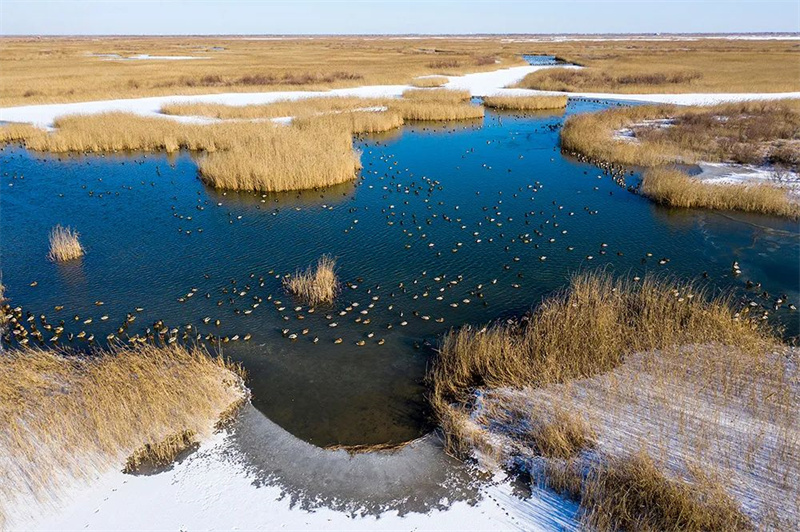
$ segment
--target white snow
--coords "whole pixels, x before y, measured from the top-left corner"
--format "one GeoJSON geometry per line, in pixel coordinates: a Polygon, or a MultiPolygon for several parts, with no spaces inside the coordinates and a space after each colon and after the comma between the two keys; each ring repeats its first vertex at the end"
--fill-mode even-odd
{"type": "Polygon", "coordinates": [[[210,57],[194,56],[155,56],[147,54],[139,54],[131,56],[124,56],[114,53],[102,54],[99,53],[95,54],[88,54],[92,57],[97,57],[109,61],[149,60],[164,60],[168,61],[175,60],[200,60],[211,59],[210,57]]]}
{"type": "MultiPolygon", "coordinates": [[[[44,128],[51,127],[55,119],[61,116],[79,114],[90,114],[114,111],[127,112],[145,116],[165,116],[158,113],[161,107],[170,103],[216,103],[230,105],[266,104],[281,100],[289,100],[325,96],[352,96],[370,98],[400,97],[403,91],[413,87],[406,85],[379,85],[337,89],[326,91],[285,91],[242,93],[225,93],[201,95],[181,95],[54,104],[47,104],[0,108],[0,121],[29,123],[44,128]]],[[[800,98],[800,92],[780,93],[718,93],[662,94],[560,93],[522,89],[510,89],[504,88],[519,81],[528,74],[552,65],[522,66],[460,76],[448,76],[447,88],[469,90],[473,96],[502,95],[565,94],[573,98],[579,98],[641,102],[670,103],[686,105],[710,104],[733,101],[800,98]]]]}
{"type": "Polygon", "coordinates": [[[767,184],[785,189],[793,196],[800,197],[800,173],[764,166],[744,165],[728,163],[698,162],[701,172],[693,177],[709,184],[767,184]]]}
{"type": "MultiPolygon", "coordinates": [[[[309,492],[307,500],[296,500],[289,488],[266,480],[253,471],[231,433],[220,433],[203,443],[199,450],[169,470],[157,474],[134,476],[115,471],[101,476],[87,488],[70,494],[73,499],[62,508],[54,509],[34,521],[13,526],[27,530],[230,530],[234,529],[259,530],[297,529],[320,530],[523,530],[577,530],[576,506],[548,491],[534,488],[533,495],[523,500],[513,492],[513,487],[498,474],[479,489],[478,501],[461,500],[455,491],[435,502],[427,512],[404,511],[401,505],[379,513],[337,509],[321,503],[310,508],[303,506],[319,497],[309,492]]],[[[415,469],[424,474],[432,440],[424,438],[394,454],[373,458],[363,455],[350,457],[343,451],[323,451],[298,440],[264,418],[271,431],[281,431],[277,436],[265,436],[266,441],[249,443],[293,453],[295,461],[311,469],[304,474],[319,486],[337,485],[342,477],[386,478],[384,482],[398,483],[392,468],[415,469]],[[333,473],[336,463],[340,462],[340,476],[333,473]]],[[[246,417],[262,416],[248,405],[246,417]]],[[[412,488],[404,496],[410,499],[418,497],[412,488]]],[[[286,469],[287,465],[279,463],[270,466],[286,469]]],[[[269,462],[280,460],[271,455],[269,462]]]]}

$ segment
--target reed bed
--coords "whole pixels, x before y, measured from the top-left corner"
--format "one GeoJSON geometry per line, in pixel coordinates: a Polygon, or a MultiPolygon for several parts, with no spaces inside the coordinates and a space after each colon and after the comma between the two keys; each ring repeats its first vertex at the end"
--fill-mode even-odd
{"type": "Polygon", "coordinates": [[[57,130],[51,133],[28,127],[0,128],[6,140],[21,140],[29,149],[54,152],[96,152],[133,150],[174,152],[183,149],[198,151],[201,179],[211,187],[238,190],[277,191],[317,188],[343,183],[355,179],[360,163],[358,156],[354,153],[351,134],[347,129],[323,124],[316,128],[302,128],[257,122],[223,122],[206,125],[182,124],[159,118],[147,118],[125,113],[107,113],[94,115],[65,117],[56,121],[57,130]]]}
{"type": "Polygon", "coordinates": [[[503,97],[501,96],[487,97],[483,98],[483,104],[487,107],[505,110],[532,111],[539,110],[561,109],[565,108],[568,102],[568,96],[519,96],[503,97]]]}
{"type": "Polygon", "coordinates": [[[353,135],[358,134],[386,132],[401,127],[404,123],[403,118],[397,111],[349,111],[298,118],[292,122],[298,129],[332,128],[346,131],[353,135]]]}
{"type": "Polygon", "coordinates": [[[570,117],[562,128],[561,143],[564,150],[580,154],[596,162],[650,167],[640,187],[643,194],[663,204],[678,207],[700,207],[739,210],[782,216],[798,217],[798,208],[784,188],[767,184],[734,186],[706,184],[674,169],[664,169],[666,165],[707,161],[721,161],[741,164],[772,165],[797,169],[800,161],[800,104],[793,101],[753,102],[680,108],[666,105],[632,107],[570,117]],[[620,137],[620,132],[627,132],[627,136],[620,137]]]}
{"type": "Polygon", "coordinates": [[[48,258],[54,262],[65,262],[77,259],[84,255],[84,249],[79,240],[80,234],[68,227],[63,227],[57,224],[51,231],[49,235],[49,251],[48,258]]]}
{"type": "Polygon", "coordinates": [[[217,418],[228,406],[246,396],[239,368],[198,348],[171,346],[159,347],[145,344],[133,347],[118,347],[84,356],[74,355],[59,351],[39,349],[6,350],[0,357],[0,453],[0,520],[5,519],[7,524],[36,515],[41,505],[53,503],[70,486],[113,468],[122,467],[127,457],[147,444],[158,444],[185,430],[202,437],[209,434],[217,418]],[[11,515],[12,509],[29,513],[11,515]]]}
{"type": "Polygon", "coordinates": [[[484,117],[484,108],[481,106],[472,105],[464,103],[441,103],[433,101],[418,101],[397,100],[390,105],[390,110],[398,112],[402,116],[404,120],[413,121],[446,121],[478,119],[484,117]]]}
{"type": "Polygon", "coordinates": [[[286,290],[308,304],[313,306],[321,304],[332,304],[339,290],[339,285],[335,270],[335,259],[324,254],[317,262],[315,266],[310,266],[304,271],[298,270],[295,274],[284,279],[284,286],[286,290]]]}
{"type": "Polygon", "coordinates": [[[316,97],[293,100],[283,100],[268,104],[239,106],[222,104],[202,103],[187,104],[175,103],[163,106],[160,111],[164,114],[170,115],[193,116],[203,116],[225,120],[234,119],[242,120],[284,117],[304,117],[316,114],[351,111],[361,108],[373,108],[385,106],[385,100],[376,98],[343,97],[333,96],[331,97],[316,97]]]}
{"type": "Polygon", "coordinates": [[[410,85],[420,88],[431,88],[440,87],[446,84],[450,80],[445,76],[426,76],[412,79],[410,85]]]}
{"type": "Polygon", "coordinates": [[[784,353],[772,355],[773,350],[784,351],[773,330],[744,310],[735,309],[727,297],[711,297],[693,285],[648,276],[639,280],[615,279],[602,271],[575,276],[565,291],[542,301],[529,318],[514,323],[462,328],[446,334],[429,376],[431,402],[444,430],[446,449],[460,457],[472,456],[524,468],[537,479],[581,501],[583,523],[598,530],[637,529],[748,529],[751,519],[763,520],[781,497],[798,497],[797,488],[785,478],[800,478],[800,471],[791,458],[798,450],[797,414],[800,398],[794,364],[784,353]],[[781,434],[764,449],[757,448],[759,427],[781,434]],[[758,456],[758,468],[747,467],[748,450],[758,456]],[[733,488],[720,482],[728,470],[732,468],[733,488]],[[720,419],[738,419],[743,425],[729,425],[720,419]],[[743,507],[760,509],[745,516],[743,507]],[[753,482],[759,483],[759,492],[751,493],[753,482]],[[669,458],[653,463],[651,456],[669,458]]]}
{"type": "Polygon", "coordinates": [[[429,89],[407,89],[402,94],[402,99],[414,102],[432,102],[450,104],[462,103],[470,100],[471,96],[470,92],[466,90],[459,90],[435,88],[429,89]]]}
{"type": "Polygon", "coordinates": [[[623,93],[633,93],[644,87],[652,89],[659,89],[665,92],[671,92],[673,87],[680,87],[683,91],[690,90],[693,85],[704,77],[703,72],[699,71],[681,69],[659,70],[657,65],[643,71],[629,72],[611,72],[590,68],[581,69],[567,68],[557,68],[542,70],[528,74],[516,86],[522,88],[539,90],[572,92],[581,91],[607,91],[623,93]]]}
{"type": "Polygon", "coordinates": [[[792,201],[785,190],[768,184],[739,185],[725,184],[708,184],[693,178],[679,170],[667,168],[652,168],[645,172],[640,188],[641,194],[660,204],[672,207],[685,208],[706,208],[760,213],[779,216],[796,218],[800,216],[800,205],[792,201]]]}

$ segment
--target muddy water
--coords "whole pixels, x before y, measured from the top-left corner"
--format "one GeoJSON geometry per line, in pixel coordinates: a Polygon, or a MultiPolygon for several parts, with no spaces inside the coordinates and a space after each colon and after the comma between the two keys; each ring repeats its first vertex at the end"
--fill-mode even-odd
{"type": "MultiPolygon", "coordinates": [[[[423,377],[437,337],[451,327],[522,314],[545,295],[564,286],[571,273],[589,268],[606,268],[619,274],[655,272],[705,280],[713,290],[732,290],[769,310],[778,294],[796,305],[800,296],[800,233],[797,224],[769,217],[661,208],[615,184],[594,167],[560,155],[557,132],[567,114],[600,110],[608,104],[576,101],[563,113],[519,116],[489,112],[483,121],[437,126],[419,124],[388,135],[359,139],[364,168],[358,182],[328,190],[274,195],[219,193],[202,186],[191,155],[124,154],[56,157],[8,146],[0,152],[0,247],[3,279],[10,302],[54,324],[63,319],[66,332],[93,334],[99,345],[132,315],[126,334],[142,333],[158,319],[173,327],[240,340],[212,345],[246,366],[255,407],[296,436],[318,446],[398,442],[417,437],[431,428],[424,397],[423,377]],[[325,252],[336,257],[343,291],[334,307],[310,310],[282,292],[280,277],[313,262],[325,252]],[[58,266],[47,261],[47,233],[57,222],[78,229],[88,253],[82,260],[58,266]],[[745,290],[747,279],[762,284],[759,290],[745,290]],[[730,268],[737,260],[743,273],[735,278],[730,268]]],[[[798,317],[784,306],[769,318],[785,327],[787,336],[798,335],[798,317]]],[[[86,341],[65,342],[61,342],[82,349],[86,341]]]]}

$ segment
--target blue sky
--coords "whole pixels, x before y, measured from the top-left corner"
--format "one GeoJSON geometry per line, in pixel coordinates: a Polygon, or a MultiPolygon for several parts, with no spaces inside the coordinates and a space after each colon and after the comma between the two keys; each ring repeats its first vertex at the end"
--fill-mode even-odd
{"type": "Polygon", "coordinates": [[[657,32],[800,32],[800,1],[711,1],[703,0],[617,1],[595,0],[537,1],[486,0],[420,1],[371,0],[349,1],[322,0],[308,1],[235,0],[231,1],[187,0],[130,1],[124,0],[0,0],[0,34],[309,34],[456,33],[594,33],[657,32]]]}

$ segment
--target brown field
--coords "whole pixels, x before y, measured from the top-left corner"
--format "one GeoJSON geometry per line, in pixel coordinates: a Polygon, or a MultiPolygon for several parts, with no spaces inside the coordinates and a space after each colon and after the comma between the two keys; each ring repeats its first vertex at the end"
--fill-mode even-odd
{"type": "Polygon", "coordinates": [[[161,444],[175,434],[188,431],[199,436],[209,435],[219,415],[247,394],[237,368],[196,348],[143,346],[121,347],[86,357],[39,349],[5,350],[0,368],[0,462],[0,525],[15,501],[25,501],[24,507],[35,516],[38,504],[47,504],[57,500],[62,488],[76,480],[80,481],[112,468],[122,468],[129,456],[147,444],[161,444]]]}
{"type": "Polygon", "coordinates": [[[507,42],[504,37],[432,39],[413,39],[346,37],[323,37],[307,39],[258,40],[232,37],[121,37],[87,38],[79,37],[21,38],[1,38],[0,68],[5,81],[0,88],[0,106],[158,95],[335,88],[348,86],[409,83],[418,76],[445,73],[449,74],[482,71],[524,64],[520,54],[552,54],[588,67],[592,83],[582,85],[586,89],[619,92],[781,92],[800,90],[795,66],[800,48],[796,41],[738,41],[705,39],[697,41],[646,41],[507,42]],[[155,60],[110,61],[88,55],[95,53],[205,56],[211,59],[167,62],[155,60]],[[689,78],[668,82],[688,72],[689,78]]]}
{"type": "Polygon", "coordinates": [[[566,107],[569,98],[565,96],[523,96],[501,97],[496,96],[494,97],[484,97],[483,104],[487,107],[506,110],[516,110],[525,111],[555,109],[560,109],[566,107]]]}
{"type": "Polygon", "coordinates": [[[800,450],[800,397],[794,351],[785,347],[759,317],[734,307],[727,298],[711,297],[693,285],[648,277],[641,280],[614,280],[606,273],[588,273],[574,278],[566,292],[543,300],[527,321],[451,331],[444,339],[429,377],[432,403],[444,430],[448,449],[458,455],[520,466],[534,478],[580,500],[584,525],[601,530],[741,530],[754,526],[785,528],[800,519],[800,466],[794,458],[800,450]]]}

